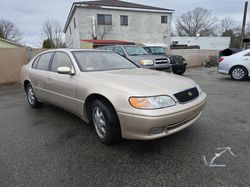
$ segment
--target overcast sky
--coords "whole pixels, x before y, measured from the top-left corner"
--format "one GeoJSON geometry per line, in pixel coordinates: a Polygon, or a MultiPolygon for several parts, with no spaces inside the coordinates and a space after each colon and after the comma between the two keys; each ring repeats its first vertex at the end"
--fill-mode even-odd
{"type": "MultiPolygon", "coordinates": [[[[41,36],[42,24],[46,19],[56,19],[60,21],[63,27],[72,4],[74,0],[11,0],[1,0],[0,13],[0,19],[7,19],[16,24],[19,29],[23,34],[23,40],[25,44],[34,47],[40,47],[42,38],[41,36]]],[[[212,10],[212,14],[220,19],[224,17],[231,17],[235,22],[235,24],[240,24],[242,17],[244,4],[245,0],[153,0],[137,0],[133,1],[129,0],[127,1],[138,3],[161,7],[172,9],[176,10],[174,14],[175,18],[180,16],[183,13],[194,8],[199,6],[208,9],[212,10]]],[[[81,0],[75,0],[76,2],[81,0]]]]}

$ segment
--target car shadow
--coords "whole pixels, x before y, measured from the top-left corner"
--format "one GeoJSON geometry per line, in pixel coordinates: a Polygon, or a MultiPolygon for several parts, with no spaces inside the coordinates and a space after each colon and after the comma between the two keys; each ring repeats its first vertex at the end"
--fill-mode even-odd
{"type": "Polygon", "coordinates": [[[233,79],[229,77],[226,77],[222,76],[224,77],[219,77],[220,80],[225,81],[238,82],[250,82],[250,78],[249,76],[246,80],[240,81],[233,80],[233,79]]]}

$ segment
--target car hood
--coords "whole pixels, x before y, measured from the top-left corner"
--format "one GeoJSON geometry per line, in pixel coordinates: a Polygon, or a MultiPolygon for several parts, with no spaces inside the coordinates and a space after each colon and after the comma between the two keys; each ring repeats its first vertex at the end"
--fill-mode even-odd
{"type": "Polygon", "coordinates": [[[190,79],[180,76],[169,73],[151,70],[146,69],[142,68],[134,68],[136,69],[116,70],[112,71],[94,72],[82,73],[88,75],[92,80],[93,84],[97,84],[103,87],[107,87],[111,89],[115,89],[132,94],[139,96],[167,95],[172,95],[179,92],[196,86],[196,83],[190,79]]]}

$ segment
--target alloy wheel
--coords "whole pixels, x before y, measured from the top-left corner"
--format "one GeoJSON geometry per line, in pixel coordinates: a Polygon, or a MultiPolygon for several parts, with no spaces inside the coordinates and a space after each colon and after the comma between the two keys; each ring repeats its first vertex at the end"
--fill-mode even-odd
{"type": "Polygon", "coordinates": [[[32,87],[30,85],[27,90],[27,97],[30,104],[33,105],[35,102],[35,95],[32,87]]]}
{"type": "Polygon", "coordinates": [[[238,80],[242,79],[245,75],[245,73],[243,69],[241,68],[235,68],[232,73],[233,78],[237,80],[238,80]]]}
{"type": "Polygon", "coordinates": [[[96,131],[99,137],[103,139],[104,137],[105,139],[106,133],[106,124],[104,115],[99,107],[95,107],[93,111],[93,120],[96,131]]]}

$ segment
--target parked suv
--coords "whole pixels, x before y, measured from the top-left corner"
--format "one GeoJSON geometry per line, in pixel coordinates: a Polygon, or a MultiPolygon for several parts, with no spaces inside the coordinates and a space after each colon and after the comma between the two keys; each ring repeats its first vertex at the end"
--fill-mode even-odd
{"type": "Polygon", "coordinates": [[[186,69],[187,63],[185,63],[185,59],[182,56],[178,55],[174,55],[166,54],[166,49],[164,47],[158,46],[144,46],[146,47],[142,47],[150,54],[155,55],[163,55],[167,56],[170,60],[171,66],[172,64],[172,69],[173,73],[180,75],[184,74],[186,69]]]}
{"type": "Polygon", "coordinates": [[[167,56],[161,55],[150,55],[144,48],[134,45],[116,45],[114,46],[106,46],[98,47],[98,49],[101,49],[113,51],[119,54],[133,62],[141,67],[157,70],[164,71],[171,71],[172,64],[171,66],[170,60],[167,56]]]}

